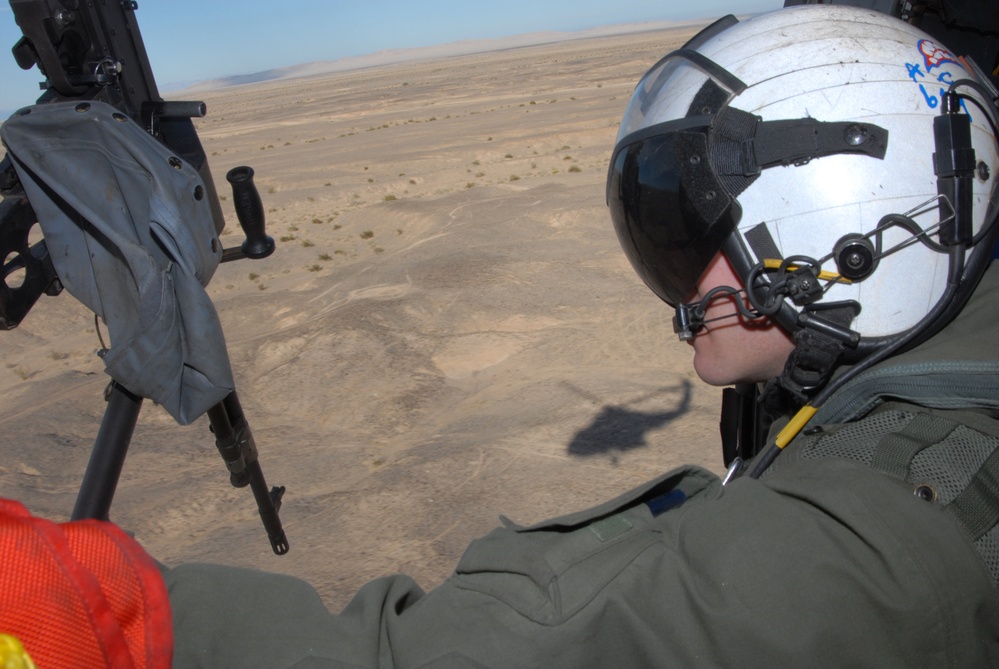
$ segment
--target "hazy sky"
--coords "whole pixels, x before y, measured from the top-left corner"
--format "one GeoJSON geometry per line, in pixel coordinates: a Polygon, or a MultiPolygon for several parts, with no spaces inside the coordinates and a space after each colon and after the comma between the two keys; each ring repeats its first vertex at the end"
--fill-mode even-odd
{"type": "MultiPolygon", "coordinates": [[[[382,50],[435,45],[463,40],[489,38],[543,31],[569,31],[624,23],[718,17],[728,13],[745,14],[780,8],[784,0],[492,0],[483,4],[460,0],[245,0],[139,0],[138,20],[158,85],[162,88],[228,75],[243,74],[307,62],[363,55],[382,50]]],[[[9,50],[21,35],[7,0],[0,2],[0,112],[31,104],[39,95],[37,84],[42,78],[35,68],[25,73],[16,66],[9,50]]]]}

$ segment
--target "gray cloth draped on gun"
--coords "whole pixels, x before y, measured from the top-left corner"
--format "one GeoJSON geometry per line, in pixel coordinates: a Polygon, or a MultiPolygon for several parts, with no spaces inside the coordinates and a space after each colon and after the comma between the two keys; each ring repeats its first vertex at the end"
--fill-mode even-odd
{"type": "Polygon", "coordinates": [[[108,104],[93,101],[43,104],[21,110],[4,123],[0,133],[39,221],[55,270],[66,289],[107,323],[112,345],[103,357],[107,373],[131,392],[161,404],[181,425],[191,422],[230,393],[234,386],[222,328],[213,305],[205,289],[223,255],[204,185],[196,170],[129,118],[108,104]]]}

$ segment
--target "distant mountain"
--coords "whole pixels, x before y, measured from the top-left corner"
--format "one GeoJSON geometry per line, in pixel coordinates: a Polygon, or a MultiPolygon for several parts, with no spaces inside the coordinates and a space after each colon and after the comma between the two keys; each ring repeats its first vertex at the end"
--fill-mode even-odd
{"type": "Polygon", "coordinates": [[[578,31],[566,32],[556,31],[531,33],[493,39],[467,40],[426,47],[384,50],[367,55],[350,57],[329,61],[318,61],[252,73],[235,75],[196,82],[183,82],[163,85],[159,87],[163,92],[188,94],[206,90],[278,80],[300,78],[419,60],[427,60],[518,48],[584,38],[617,35],[693,25],[704,22],[699,20],[684,22],[652,22],[614,25],[578,31]]]}

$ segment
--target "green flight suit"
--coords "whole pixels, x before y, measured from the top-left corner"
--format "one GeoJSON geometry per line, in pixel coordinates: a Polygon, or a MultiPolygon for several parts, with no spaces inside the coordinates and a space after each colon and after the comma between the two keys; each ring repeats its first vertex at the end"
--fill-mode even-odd
{"type": "Polygon", "coordinates": [[[330,615],[308,583],[284,576],[206,565],[185,565],[165,572],[173,607],[177,667],[880,667],[999,667],[999,602],[994,581],[999,570],[999,534],[987,520],[999,506],[997,481],[989,481],[989,457],[999,452],[999,361],[999,269],[992,268],[959,318],[929,341],[862,374],[834,395],[762,479],[738,478],[724,487],[714,475],[694,467],[678,469],[599,507],[527,528],[502,527],[470,545],[450,579],[426,594],[404,575],[369,582],[339,615],[330,615]],[[991,502],[971,504],[971,513],[957,513],[958,499],[991,502]]]}

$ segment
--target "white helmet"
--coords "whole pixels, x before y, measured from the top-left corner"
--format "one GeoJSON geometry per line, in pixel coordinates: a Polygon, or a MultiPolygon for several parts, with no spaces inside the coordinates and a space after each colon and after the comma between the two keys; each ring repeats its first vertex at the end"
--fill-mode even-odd
{"type": "MultiPolygon", "coordinates": [[[[722,19],[661,60],[641,80],[624,115],[608,176],[608,202],[618,237],[637,272],[654,292],[675,308],[690,298],[705,267],[722,249],[738,272],[757,314],[771,315],[786,330],[837,342],[835,358],[820,375],[826,376],[834,364],[859,360],[887,346],[894,350],[931,335],[957,314],[988,265],[998,228],[995,224],[999,152],[997,146],[995,94],[984,76],[915,28],[891,16],[847,6],[795,6],[739,22],[733,16],[722,19]]],[[[692,336],[691,310],[678,309],[680,335],[692,336]]]]}

